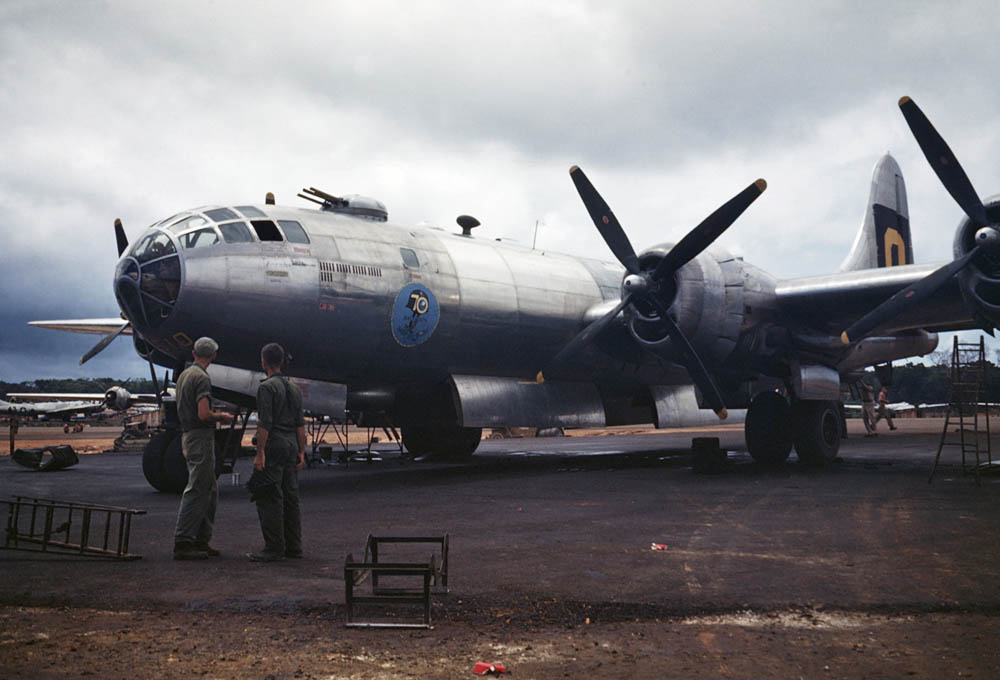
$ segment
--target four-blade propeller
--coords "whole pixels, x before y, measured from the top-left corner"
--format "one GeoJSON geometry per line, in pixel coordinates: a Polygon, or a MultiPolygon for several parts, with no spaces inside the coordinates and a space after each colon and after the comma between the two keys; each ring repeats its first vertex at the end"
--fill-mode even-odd
{"type": "Polygon", "coordinates": [[[711,245],[749,206],[767,188],[764,179],[757,180],[706,218],[670,250],[654,268],[643,270],[628,238],[614,214],[580,168],[574,165],[570,170],[571,177],[595,225],[610,249],[628,273],[623,282],[624,295],[620,303],[606,314],[586,327],[558,352],[543,372],[539,372],[537,380],[544,381],[544,373],[558,373],[567,361],[603,331],[627,307],[639,303],[656,311],[656,320],[681,356],[681,362],[713,410],[723,420],[727,414],[723,398],[693,346],[669,314],[667,307],[658,295],[662,284],[670,281],[676,271],[711,245]]]}
{"type": "Polygon", "coordinates": [[[1000,245],[1000,235],[995,224],[991,224],[982,202],[956,157],[947,144],[913,100],[905,96],[898,101],[900,109],[911,131],[932,168],[945,188],[966,214],[974,227],[978,227],[975,237],[975,245],[968,253],[936,270],[924,278],[897,293],[846,329],[841,336],[842,343],[847,344],[860,340],[901,313],[927,298],[948,282],[951,277],[968,265],[983,249],[994,250],[1000,245]]]}
{"type": "MultiPolygon", "coordinates": [[[[126,322],[112,333],[106,335],[80,358],[79,365],[82,365],[101,352],[116,338],[129,328],[130,322],[126,322]]],[[[119,258],[128,247],[128,241],[121,220],[116,218],[114,222],[114,226],[119,258]]]]}

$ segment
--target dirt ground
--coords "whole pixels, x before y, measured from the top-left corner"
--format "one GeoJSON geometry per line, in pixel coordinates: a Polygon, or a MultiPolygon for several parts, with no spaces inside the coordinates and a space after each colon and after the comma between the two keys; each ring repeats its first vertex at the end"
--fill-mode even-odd
{"type": "Polygon", "coordinates": [[[477,677],[472,672],[476,662],[503,664],[513,678],[996,678],[1000,672],[996,618],[988,613],[906,613],[884,614],[813,610],[753,612],[678,617],[588,621],[581,611],[561,622],[518,621],[521,615],[499,611],[452,612],[433,630],[408,631],[344,629],[334,611],[289,614],[0,607],[0,669],[6,678],[44,679],[88,676],[102,678],[368,678],[372,679],[477,677]]]}
{"type": "MultiPolygon", "coordinates": [[[[472,678],[476,662],[501,663],[514,678],[1000,678],[1000,548],[995,533],[1000,481],[988,479],[979,489],[947,468],[933,487],[926,483],[928,442],[935,441],[934,424],[901,422],[899,435],[866,441],[852,430],[842,467],[830,475],[789,471],[761,474],[743,456],[722,476],[696,476],[666,459],[652,458],[637,468],[576,462],[538,465],[500,460],[468,468],[314,470],[305,477],[304,500],[316,508],[306,532],[319,535],[332,513],[341,527],[309,559],[262,566],[239,560],[245,534],[220,544],[225,557],[205,563],[174,563],[160,545],[169,532],[177,500],[151,492],[136,477],[140,458],[130,453],[86,457],[77,470],[46,477],[0,462],[0,489],[102,488],[109,502],[149,508],[136,541],[145,558],[127,565],[0,553],[0,678],[472,678]],[[453,567],[466,582],[434,600],[432,630],[345,629],[341,545],[358,546],[364,527],[379,527],[384,515],[393,527],[448,526],[465,541],[453,567]],[[669,550],[650,561],[649,544],[621,549],[638,541],[627,534],[669,540],[669,550]],[[804,528],[826,513],[829,525],[821,532],[804,528]],[[350,501],[370,495],[379,501],[368,510],[350,501]],[[332,581],[334,589],[320,596],[316,585],[332,581]],[[852,535],[852,528],[867,520],[871,526],[852,535]],[[451,506],[432,504],[445,492],[451,506]]],[[[253,534],[252,508],[229,484],[222,492],[224,520],[253,534]]],[[[485,457],[504,447],[582,448],[586,443],[508,441],[483,445],[485,457]]],[[[104,448],[108,440],[87,432],[44,442],[104,448]]],[[[587,444],[603,455],[615,456],[627,437],[604,437],[587,444]]]]}

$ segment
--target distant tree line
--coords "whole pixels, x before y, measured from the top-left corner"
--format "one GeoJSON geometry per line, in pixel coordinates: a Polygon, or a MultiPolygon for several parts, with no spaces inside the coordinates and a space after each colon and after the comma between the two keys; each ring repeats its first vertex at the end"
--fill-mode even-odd
{"type": "Polygon", "coordinates": [[[155,390],[151,379],[143,379],[133,378],[123,379],[105,378],[80,378],[40,379],[22,382],[7,382],[0,380],[0,393],[5,396],[9,393],[29,392],[44,393],[102,393],[112,386],[120,386],[132,393],[151,393],[155,390]]]}
{"type": "MultiPolygon", "coordinates": [[[[950,368],[950,352],[942,362],[930,366],[919,363],[914,363],[903,365],[894,365],[892,385],[888,387],[889,402],[908,402],[914,405],[940,403],[945,403],[949,400],[950,368]]],[[[1000,401],[1000,367],[986,360],[988,400],[995,403],[1000,401]]],[[[874,373],[868,372],[865,380],[874,387],[877,392],[882,386],[874,373]]]]}

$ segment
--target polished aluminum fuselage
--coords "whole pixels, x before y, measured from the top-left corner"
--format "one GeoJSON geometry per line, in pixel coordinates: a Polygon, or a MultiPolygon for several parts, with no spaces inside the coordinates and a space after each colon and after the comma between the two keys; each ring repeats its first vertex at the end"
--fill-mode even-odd
{"type": "MultiPolygon", "coordinates": [[[[274,220],[297,219],[311,237],[308,245],[282,241],[223,244],[181,252],[181,284],[174,311],[159,328],[139,332],[163,353],[180,360],[190,356],[190,341],[207,333],[221,343],[220,361],[245,368],[258,368],[260,346],[277,340],[293,355],[292,370],[316,379],[359,386],[440,380],[454,374],[491,375],[531,379],[578,330],[587,310],[604,300],[618,300],[622,269],[619,265],[526,248],[485,238],[467,237],[427,227],[407,228],[326,212],[260,205],[274,220]],[[394,302],[402,289],[415,282],[431,292],[439,306],[439,318],[428,338],[407,347],[392,332],[394,302]],[[407,266],[400,253],[404,247],[417,255],[419,266],[407,266]]],[[[611,360],[596,353],[591,379],[611,367],[611,360]]]]}

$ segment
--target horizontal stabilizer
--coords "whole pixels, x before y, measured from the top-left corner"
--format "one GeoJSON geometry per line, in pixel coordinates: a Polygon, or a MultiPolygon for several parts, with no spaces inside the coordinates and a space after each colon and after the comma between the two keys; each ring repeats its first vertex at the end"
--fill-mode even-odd
{"type": "MultiPolygon", "coordinates": [[[[28,325],[36,327],[86,334],[108,335],[115,332],[122,326],[124,321],[121,317],[75,319],[57,320],[31,321],[28,325]]],[[[129,327],[122,331],[122,335],[131,335],[133,330],[129,327]]]]}

